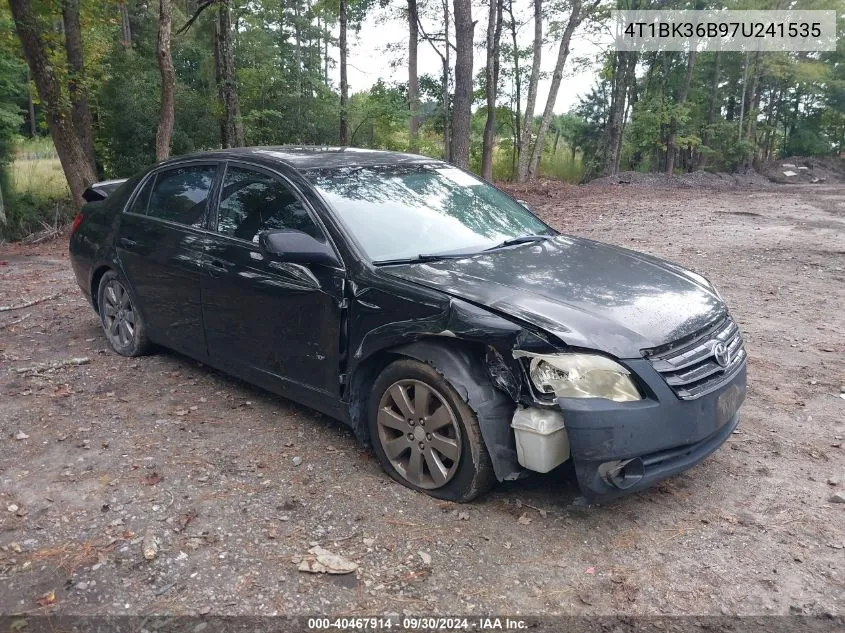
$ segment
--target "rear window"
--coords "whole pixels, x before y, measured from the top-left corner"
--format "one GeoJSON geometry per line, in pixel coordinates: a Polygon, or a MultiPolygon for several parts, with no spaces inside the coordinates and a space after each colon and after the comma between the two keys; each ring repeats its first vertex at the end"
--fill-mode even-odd
{"type": "Polygon", "coordinates": [[[217,169],[217,165],[196,165],[168,170],[157,174],[152,190],[147,211],[149,216],[190,226],[201,227],[204,223],[208,198],[217,169]]]}
{"type": "Polygon", "coordinates": [[[145,215],[146,213],[152,187],[155,181],[155,177],[153,176],[147,180],[142,189],[136,197],[128,210],[129,212],[141,215],[145,215]]]}

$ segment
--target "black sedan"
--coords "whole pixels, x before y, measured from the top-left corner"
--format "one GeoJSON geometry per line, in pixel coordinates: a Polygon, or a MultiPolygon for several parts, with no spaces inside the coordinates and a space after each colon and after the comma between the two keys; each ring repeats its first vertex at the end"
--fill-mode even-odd
{"type": "Polygon", "coordinates": [[[114,351],[130,357],[148,352],[152,343],[166,346],[346,422],[364,442],[370,442],[386,473],[403,484],[444,499],[467,502],[499,481],[550,470],[570,459],[587,498],[608,497],[639,489],[694,465],[719,447],[737,426],[746,383],[746,357],[742,337],[717,291],[703,276],[656,258],[556,232],[514,199],[477,177],[440,161],[413,155],[339,148],[249,148],[185,156],[165,162],[132,179],[93,187],[71,233],[70,252],[77,281],[98,315],[114,351]]]}

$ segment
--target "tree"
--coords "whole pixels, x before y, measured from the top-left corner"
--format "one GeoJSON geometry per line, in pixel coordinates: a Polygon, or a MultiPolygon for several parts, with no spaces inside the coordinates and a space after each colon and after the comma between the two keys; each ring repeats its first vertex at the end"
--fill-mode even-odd
{"type": "Polygon", "coordinates": [[[339,9],[339,22],[340,88],[340,118],[339,141],[340,145],[344,146],[348,145],[348,115],[347,111],[348,97],[347,64],[347,27],[348,9],[347,0],[340,0],[339,9]]]}
{"type": "MultiPolygon", "coordinates": [[[[667,146],[667,152],[666,173],[671,176],[674,172],[674,169],[677,151],[676,142],[678,123],[677,116],[672,116],[670,123],[670,128],[667,146]]],[[[685,79],[680,93],[677,100],[677,105],[683,107],[685,104],[689,94],[691,81],[696,58],[696,51],[694,47],[687,55],[687,60],[685,79]]]]}
{"type": "Polygon", "coordinates": [[[216,44],[217,76],[221,102],[223,106],[224,116],[221,141],[224,148],[244,146],[244,134],[239,105],[234,57],[231,33],[230,0],[219,0],[219,9],[216,36],[216,44]]]}
{"type": "Polygon", "coordinates": [[[545,145],[545,139],[562,79],[564,67],[569,55],[571,39],[574,32],[584,19],[588,15],[598,6],[600,0],[594,0],[586,7],[582,6],[581,0],[572,0],[571,11],[561,38],[558,55],[552,77],[549,93],[541,120],[529,166],[528,178],[533,179],[536,175],[538,167],[545,145]]]}
{"type": "Polygon", "coordinates": [[[68,110],[63,99],[62,88],[53,65],[50,61],[41,33],[48,31],[35,14],[29,0],[9,0],[17,34],[21,42],[31,74],[36,84],[49,129],[75,204],[79,207],[84,203],[82,195],[86,188],[96,180],[96,174],[85,148],[74,127],[72,114],[68,110]]]}
{"type": "Polygon", "coordinates": [[[160,161],[168,158],[170,154],[175,116],[174,108],[175,94],[175,72],[171,50],[171,27],[172,23],[171,10],[171,0],[159,0],[159,17],[157,47],[156,51],[161,75],[161,101],[159,121],[156,136],[156,160],[160,161]]]}
{"type": "Polygon", "coordinates": [[[187,32],[203,11],[215,4],[219,5],[214,34],[214,51],[215,73],[220,103],[223,111],[223,120],[221,124],[221,143],[224,148],[244,146],[244,134],[239,105],[234,57],[232,42],[232,33],[230,9],[230,0],[201,0],[191,18],[176,33],[181,34],[187,32]]]}
{"type": "Polygon", "coordinates": [[[469,162],[471,109],[473,98],[473,44],[474,24],[471,13],[472,7],[471,0],[454,0],[454,17],[456,48],[455,63],[455,84],[450,153],[451,162],[460,167],[466,168],[469,162]]]}
{"type": "Polygon", "coordinates": [[[608,175],[616,174],[619,170],[626,110],[629,99],[630,90],[635,81],[635,70],[637,62],[637,53],[629,51],[617,51],[613,57],[613,73],[609,109],[605,136],[606,140],[604,150],[604,173],[608,175]]]}
{"type": "Polygon", "coordinates": [[[485,91],[487,110],[483,138],[481,169],[482,178],[492,181],[493,152],[495,145],[496,99],[499,78],[500,66],[499,50],[502,28],[503,0],[489,0],[488,27],[486,46],[485,91]]]}
{"type": "Polygon", "coordinates": [[[118,1],[121,17],[121,28],[122,34],[121,45],[126,49],[131,49],[132,43],[132,34],[128,10],[124,1],[118,1]]]}
{"type": "Polygon", "coordinates": [[[531,156],[530,152],[533,128],[534,111],[539,80],[543,41],[542,34],[542,0],[533,0],[534,12],[534,37],[532,46],[533,52],[532,67],[529,82],[526,107],[524,113],[518,152],[518,167],[517,178],[518,182],[525,182],[528,176],[529,161],[531,156]]]}
{"type": "MultiPolygon", "coordinates": [[[[7,169],[7,165],[13,157],[13,141],[22,124],[21,108],[16,101],[21,99],[25,90],[21,85],[21,79],[25,74],[18,56],[0,47],[0,94],[8,95],[7,99],[0,100],[0,236],[6,234],[5,227],[12,214],[12,209],[7,213],[4,201],[5,194],[11,203],[14,192],[10,188],[11,179],[7,169]]],[[[0,15],[0,25],[6,26],[5,16],[0,15]]]]}
{"type": "Polygon", "coordinates": [[[450,52],[454,47],[449,40],[450,20],[449,0],[441,0],[443,12],[443,34],[428,33],[424,30],[419,14],[417,23],[424,40],[428,42],[441,61],[442,68],[440,82],[440,96],[443,125],[443,159],[448,161],[452,150],[451,137],[452,118],[451,101],[449,87],[451,70],[450,59],[450,52]],[[439,42],[443,42],[444,48],[442,52],[438,47],[439,42]]]}
{"type": "Polygon", "coordinates": [[[518,35],[519,25],[515,16],[513,4],[515,0],[507,0],[507,11],[508,17],[507,24],[510,37],[510,42],[503,45],[503,58],[510,63],[500,70],[503,76],[509,78],[510,90],[510,105],[508,113],[512,135],[511,144],[511,168],[510,179],[515,180],[517,176],[517,167],[520,149],[520,141],[522,137],[522,112],[521,108],[522,96],[522,88],[525,70],[520,61],[523,57],[527,57],[529,50],[520,48],[518,42],[518,35]]]}
{"type": "Polygon", "coordinates": [[[357,32],[360,28],[362,22],[373,1],[374,0],[324,0],[324,6],[329,7],[337,15],[339,23],[339,35],[338,39],[340,75],[339,141],[341,145],[347,145],[349,141],[349,117],[348,110],[349,104],[347,63],[348,53],[348,31],[350,27],[357,32]]]}
{"type": "Polygon", "coordinates": [[[79,0],[62,0],[62,8],[63,26],[65,37],[65,47],[68,65],[68,89],[71,105],[73,124],[75,131],[84,150],[92,170],[96,172],[92,128],[92,117],[87,92],[83,54],[83,45],[80,16],[79,0]]]}
{"type": "Polygon", "coordinates": [[[408,18],[409,30],[408,63],[409,74],[408,85],[408,97],[410,116],[408,121],[409,143],[409,151],[416,153],[419,149],[418,141],[420,124],[419,107],[420,109],[419,93],[418,58],[419,24],[419,16],[417,4],[417,0],[408,0],[408,18]]]}

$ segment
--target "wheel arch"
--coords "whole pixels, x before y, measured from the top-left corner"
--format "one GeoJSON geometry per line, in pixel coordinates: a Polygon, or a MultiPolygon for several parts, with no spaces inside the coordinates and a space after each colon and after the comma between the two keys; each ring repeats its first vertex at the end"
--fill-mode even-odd
{"type": "Polygon", "coordinates": [[[358,364],[349,381],[348,403],[353,430],[363,442],[368,443],[370,439],[366,416],[369,408],[370,388],[379,373],[394,360],[408,358],[430,365],[455,389],[476,415],[484,442],[491,458],[497,480],[515,479],[522,470],[517,461],[515,442],[510,424],[515,408],[515,402],[507,395],[493,386],[483,362],[485,346],[479,343],[447,337],[432,336],[381,350],[369,356],[358,364]]]}
{"type": "Polygon", "coordinates": [[[116,270],[115,267],[107,264],[102,264],[94,268],[91,278],[90,291],[91,289],[91,303],[96,313],[99,314],[99,285],[102,278],[109,270],[116,270]]]}

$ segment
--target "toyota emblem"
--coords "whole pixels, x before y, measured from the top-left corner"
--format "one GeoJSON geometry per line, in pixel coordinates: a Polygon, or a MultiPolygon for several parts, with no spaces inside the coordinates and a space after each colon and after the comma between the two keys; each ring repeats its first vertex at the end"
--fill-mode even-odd
{"type": "Polygon", "coordinates": [[[713,354],[717,363],[723,368],[728,366],[731,361],[731,353],[724,343],[718,342],[713,348],[713,354]]]}

